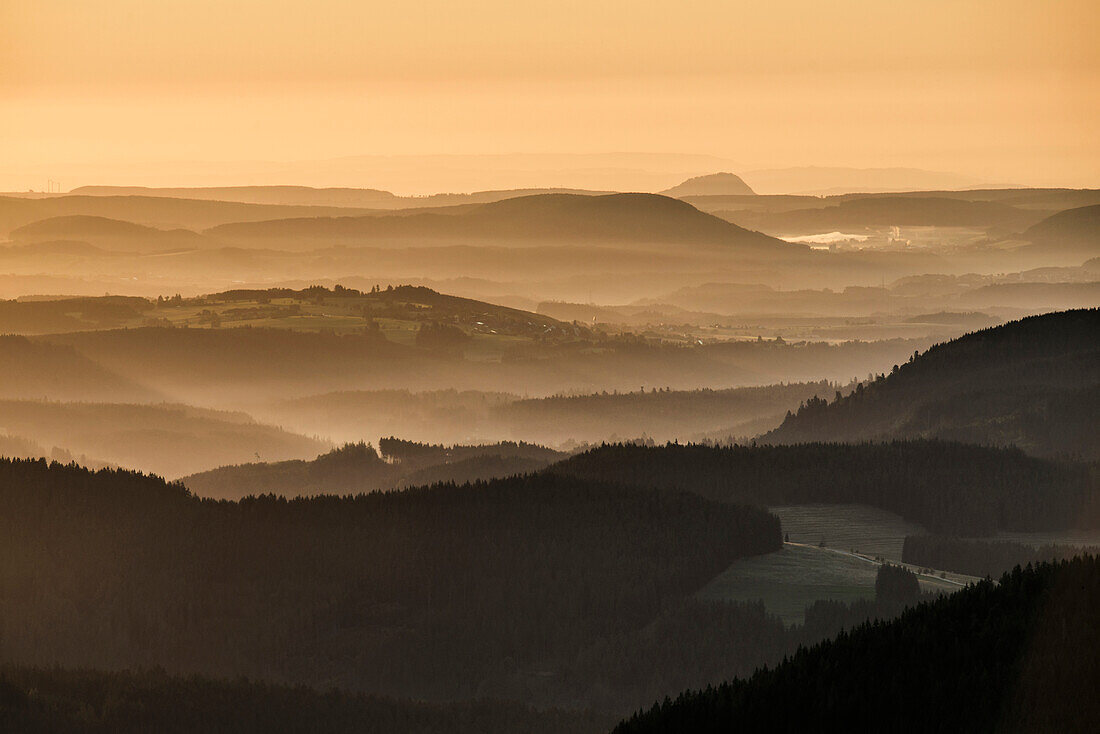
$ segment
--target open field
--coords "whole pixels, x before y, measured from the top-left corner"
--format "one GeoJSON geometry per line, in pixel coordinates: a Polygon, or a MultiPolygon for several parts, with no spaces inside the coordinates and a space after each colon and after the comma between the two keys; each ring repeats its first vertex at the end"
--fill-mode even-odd
{"type": "MultiPolygon", "coordinates": [[[[699,592],[699,597],[705,599],[740,601],[762,600],[768,611],[777,615],[787,624],[802,623],[806,606],[820,599],[848,602],[874,598],[876,575],[882,559],[900,565],[902,543],[906,535],[924,532],[920,525],[909,523],[893,513],[861,505],[793,505],[769,509],[781,519],[783,531],[789,540],[780,551],[737,561],[699,592]]],[[[948,572],[943,579],[938,573],[919,575],[922,591],[951,592],[976,579],[948,572]]]]}
{"type": "Polygon", "coordinates": [[[823,543],[826,547],[840,549],[900,562],[905,535],[923,534],[924,529],[921,525],[908,522],[899,516],[888,511],[867,506],[866,505],[799,505],[770,507],[769,511],[781,518],[783,531],[792,542],[816,545],[823,543]]]}

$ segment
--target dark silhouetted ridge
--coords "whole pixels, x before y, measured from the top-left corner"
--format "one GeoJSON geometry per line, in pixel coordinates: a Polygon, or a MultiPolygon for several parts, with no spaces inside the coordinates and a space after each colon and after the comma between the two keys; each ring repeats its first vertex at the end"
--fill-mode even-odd
{"type": "Polygon", "coordinates": [[[1084,309],[1034,316],[970,334],[936,346],[839,399],[829,402],[826,398],[810,401],[762,440],[773,443],[794,443],[808,441],[857,441],[881,438],[933,437],[985,444],[1016,445],[1035,454],[1050,455],[1066,453],[1093,459],[1100,457],[1100,437],[1095,417],[1100,413],[1100,309],[1084,309]]]}
{"type": "Polygon", "coordinates": [[[1100,561],[1088,555],[1072,561],[1012,571],[996,583],[986,581],[931,603],[921,604],[889,623],[865,624],[832,640],[801,651],[775,668],[762,670],[746,680],[739,679],[667,700],[615,728],[615,734],[708,734],[722,732],[958,732],[962,733],[1015,732],[1085,733],[1100,730],[1100,673],[1095,652],[1100,648],[1100,561]]]}

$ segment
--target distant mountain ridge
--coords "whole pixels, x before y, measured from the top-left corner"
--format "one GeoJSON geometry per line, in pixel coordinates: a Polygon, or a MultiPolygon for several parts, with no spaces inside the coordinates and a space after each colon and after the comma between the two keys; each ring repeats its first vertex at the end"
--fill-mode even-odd
{"type": "Polygon", "coordinates": [[[487,203],[517,197],[548,193],[561,193],[587,195],[615,193],[611,191],[548,187],[484,190],[465,193],[439,193],[415,196],[399,196],[389,191],[365,188],[317,188],[306,186],[276,185],[271,186],[188,187],[166,188],[131,186],[83,186],[69,191],[71,195],[94,196],[135,196],[246,203],[268,205],[392,210],[487,203]]]}
{"type": "Polygon", "coordinates": [[[709,195],[755,195],[753,189],[746,184],[743,179],[735,174],[727,172],[720,172],[691,178],[678,185],[659,193],[668,196],[675,197],[709,195]]]}

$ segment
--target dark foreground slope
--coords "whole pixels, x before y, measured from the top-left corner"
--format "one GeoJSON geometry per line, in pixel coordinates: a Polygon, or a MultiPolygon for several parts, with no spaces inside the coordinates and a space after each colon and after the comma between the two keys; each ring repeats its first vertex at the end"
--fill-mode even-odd
{"type": "Polygon", "coordinates": [[[1100,412],[1100,309],[1085,309],[1035,316],[973,333],[936,346],[870,384],[832,402],[812,400],[761,440],[773,443],[794,443],[810,441],[856,441],[869,439],[931,437],[985,444],[1014,445],[1037,455],[1069,454],[1091,459],[1100,458],[1100,438],[1096,417],[1100,412]]]}
{"type": "Polygon", "coordinates": [[[551,470],[593,480],[620,481],[639,486],[692,491],[713,500],[767,505],[860,503],[892,511],[937,533],[971,535],[988,534],[1000,529],[1026,531],[1096,525],[1100,521],[1097,483],[1084,464],[1037,459],[1019,451],[938,441],[896,441],[891,443],[846,445],[820,443],[789,446],[742,446],[720,447],[670,444],[665,446],[606,445],[558,463],[551,470]]]}
{"type": "Polygon", "coordinates": [[[698,692],[688,692],[618,726],[615,734],[707,734],[711,732],[997,732],[1094,732],[1100,729],[1100,656],[1100,563],[1091,556],[1064,563],[1013,571],[995,585],[988,581],[907,611],[896,621],[862,626],[835,639],[802,651],[776,668],[698,692]]]}
{"type": "Polygon", "coordinates": [[[321,692],[301,687],[278,686],[245,680],[221,681],[206,678],[169,676],[162,671],[108,673],[83,670],[0,668],[0,730],[25,734],[231,734],[299,734],[306,731],[335,734],[596,734],[610,727],[606,717],[593,714],[532,710],[519,704],[491,701],[433,704],[334,691],[321,692]]]}
{"type": "MultiPolygon", "coordinates": [[[[0,659],[19,665],[55,664],[113,669],[159,666],[173,672],[257,677],[273,681],[431,699],[497,698],[583,706],[605,687],[600,680],[569,678],[565,673],[598,652],[599,641],[641,629],[665,611],[677,606],[738,557],[774,551],[780,546],[778,518],[758,510],[717,504],[689,494],[635,490],[547,475],[459,486],[444,484],[397,493],[290,500],[269,496],[228,503],[197,499],[181,485],[129,472],[96,471],[38,461],[0,461],[0,659]]],[[[637,705],[637,690],[627,689],[618,703],[637,705]]]]}

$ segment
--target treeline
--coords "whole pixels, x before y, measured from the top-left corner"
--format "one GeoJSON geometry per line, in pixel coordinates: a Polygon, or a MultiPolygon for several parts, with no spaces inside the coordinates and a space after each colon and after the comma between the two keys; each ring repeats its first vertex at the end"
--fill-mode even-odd
{"type": "Polygon", "coordinates": [[[937,533],[976,536],[990,534],[1000,529],[1021,531],[1070,528],[1082,524],[1097,526],[1097,483],[1086,465],[1038,459],[1016,450],[921,440],[883,443],[734,446],[726,447],[672,444],[656,447],[622,444],[602,446],[554,465],[553,472],[642,486],[687,490],[714,500],[762,505],[860,503],[892,511],[937,533]]]}
{"type": "Polygon", "coordinates": [[[330,690],[322,692],[302,687],[279,686],[240,679],[230,681],[194,676],[172,676],[159,669],[132,672],[0,667],[0,730],[25,734],[184,734],[299,734],[304,731],[331,734],[538,734],[599,734],[614,724],[605,715],[555,710],[536,711],[519,704],[495,701],[432,704],[330,690]]]}
{"type": "Polygon", "coordinates": [[[191,490],[204,497],[236,500],[249,495],[274,494],[289,497],[325,494],[351,494],[423,485],[447,481],[459,483],[503,477],[534,472],[565,455],[534,444],[510,442],[483,445],[451,446],[418,443],[389,437],[379,440],[380,452],[364,442],[343,445],[310,461],[298,460],[225,466],[186,477],[182,480],[191,490]]]}
{"type": "Polygon", "coordinates": [[[1017,566],[1060,560],[1066,560],[1083,553],[1100,554],[1100,548],[1094,547],[1083,548],[1067,545],[1049,544],[1038,547],[1015,542],[971,539],[925,535],[905,537],[902,553],[903,562],[919,566],[947,570],[979,577],[997,577],[1017,566]]]}
{"type": "Polygon", "coordinates": [[[112,668],[161,665],[170,671],[239,676],[431,699],[490,697],[584,706],[596,691],[609,691],[619,707],[639,705],[639,693],[654,675],[652,670],[619,672],[616,684],[580,677],[581,663],[604,640],[640,630],[673,610],[738,557],[775,551],[781,546],[779,519],[760,510],[711,502],[692,494],[622,487],[557,475],[536,475],[462,486],[446,484],[394,493],[288,500],[271,496],[250,497],[238,502],[199,500],[180,485],[125,471],[93,471],[39,461],[0,460],[0,659],[27,665],[55,664],[112,668]]]}
{"type": "Polygon", "coordinates": [[[1061,563],[1013,571],[996,584],[986,581],[954,594],[910,609],[894,622],[865,624],[832,640],[801,651],[775,668],[701,690],[686,692],[620,724],[615,734],[829,731],[956,732],[1093,732],[1100,728],[1100,672],[1095,655],[1100,646],[1100,564],[1092,555],[1061,563]]]}

